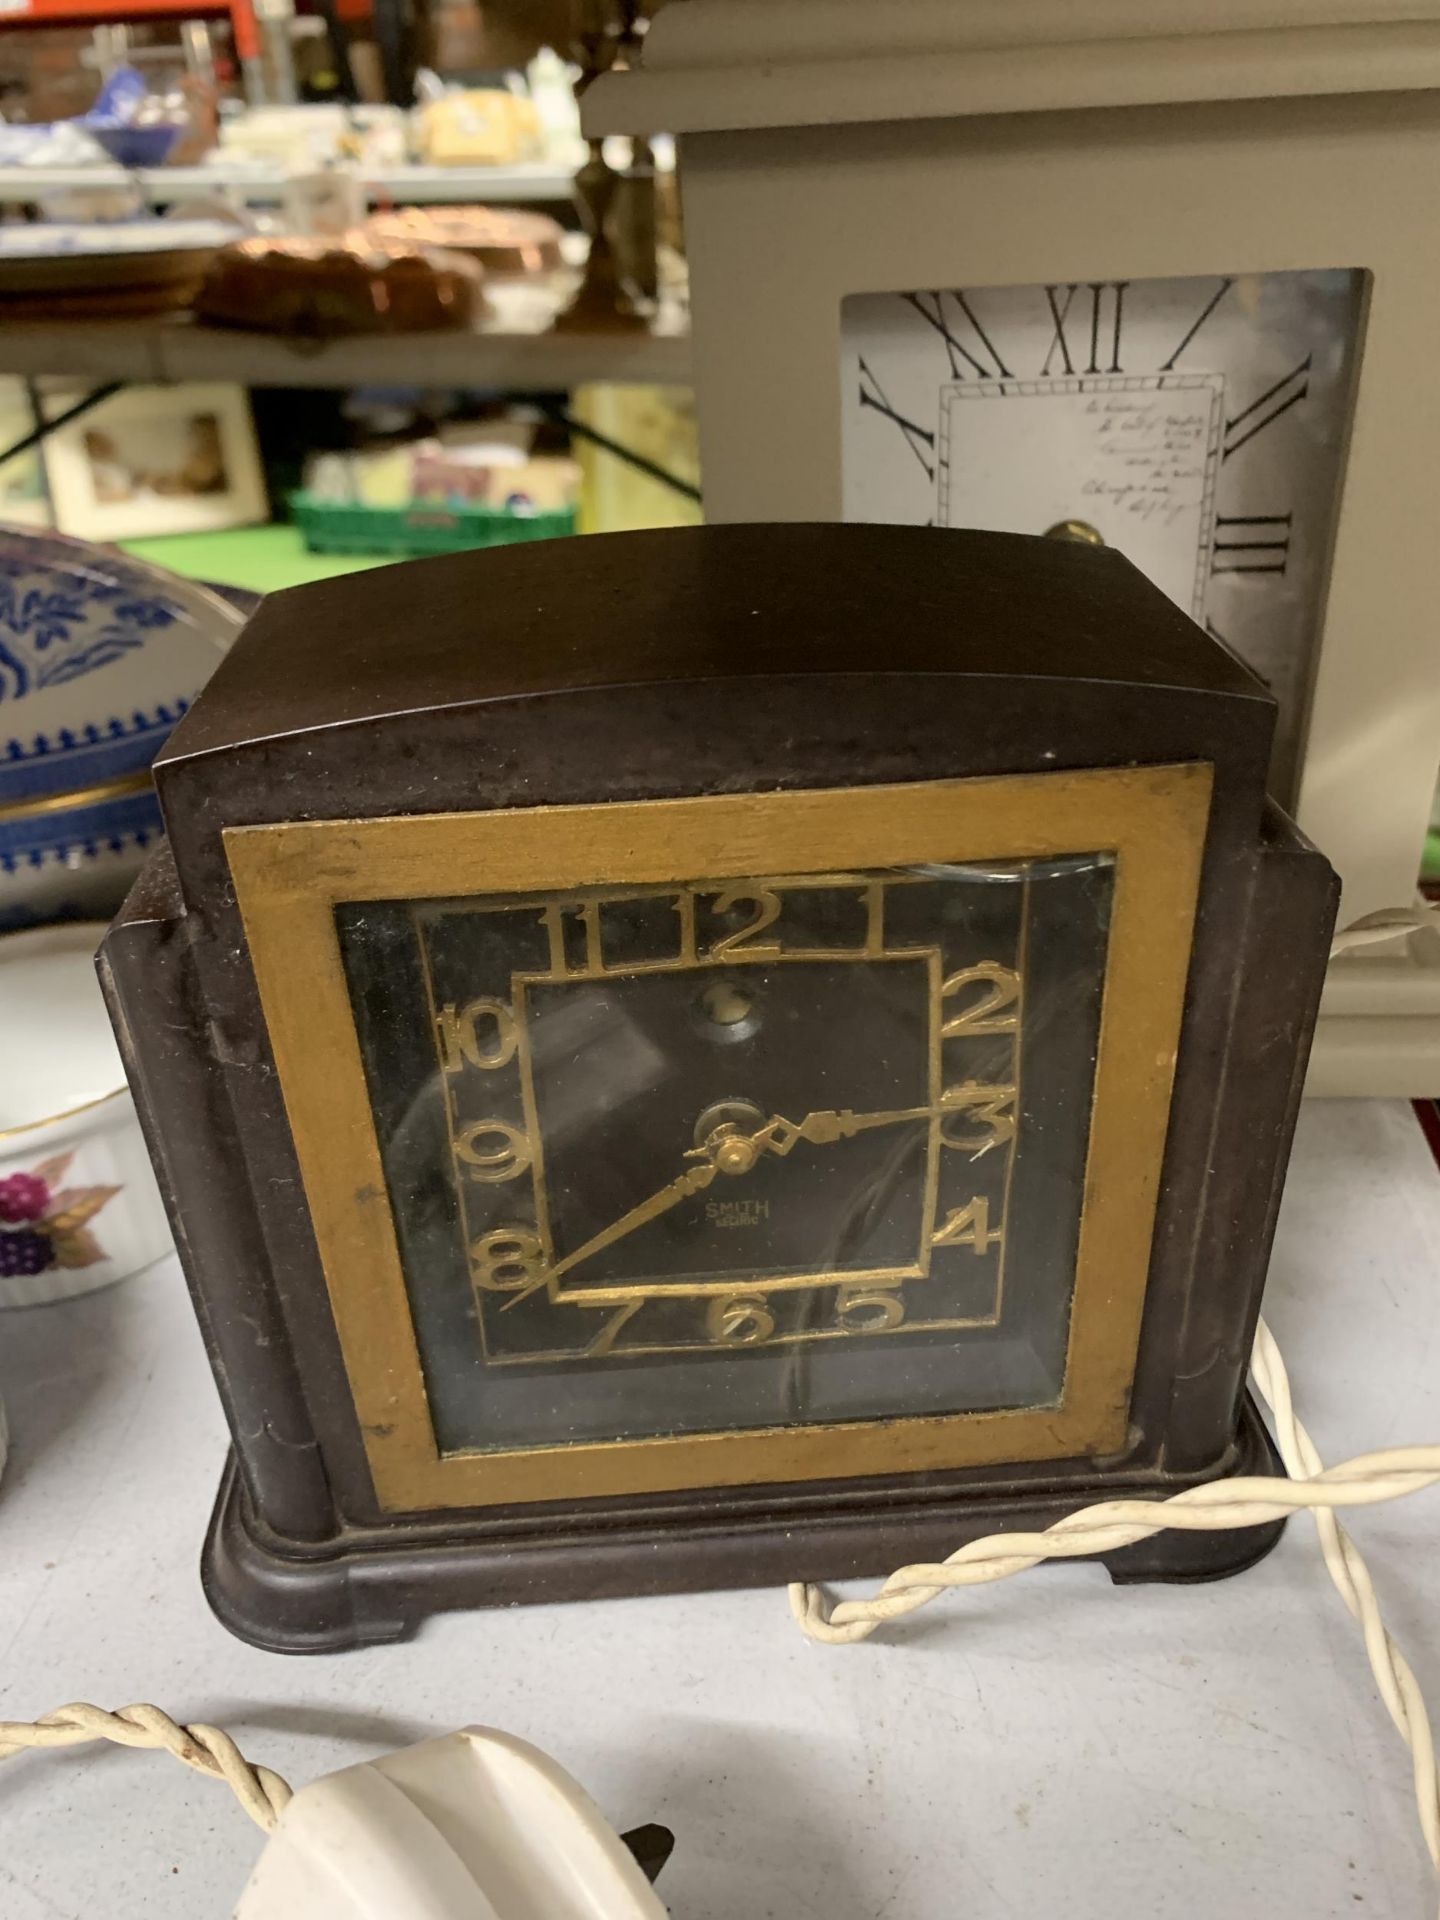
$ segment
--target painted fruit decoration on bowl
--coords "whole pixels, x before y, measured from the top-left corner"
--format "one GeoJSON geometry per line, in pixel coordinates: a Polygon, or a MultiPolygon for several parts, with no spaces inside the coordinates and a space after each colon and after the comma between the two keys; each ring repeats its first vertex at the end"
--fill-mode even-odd
{"type": "Polygon", "coordinates": [[[0,1309],[46,1305],[95,1290],[144,1270],[170,1249],[169,1230],[95,972],[93,955],[105,928],[91,922],[36,928],[0,937],[0,1201],[0,1309]]]}
{"type": "Polygon", "coordinates": [[[148,771],[153,758],[242,625],[241,612],[212,591],[119,552],[47,532],[0,526],[0,931],[62,919],[99,918],[116,909],[161,827],[148,771]]]}
{"type": "Polygon", "coordinates": [[[32,1171],[15,1173],[0,1179],[0,1279],[36,1277],[53,1267],[69,1269],[93,1265],[107,1258],[102,1243],[88,1223],[122,1189],[119,1185],[72,1188],[62,1183],[75,1155],[71,1152],[50,1157],[32,1171]]]}

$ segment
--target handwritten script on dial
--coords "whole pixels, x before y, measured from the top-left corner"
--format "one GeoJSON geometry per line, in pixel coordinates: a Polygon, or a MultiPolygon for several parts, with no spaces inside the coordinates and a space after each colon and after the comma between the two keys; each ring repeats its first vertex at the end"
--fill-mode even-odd
{"type": "Polygon", "coordinates": [[[1203,498],[1214,433],[1214,405],[1208,388],[1189,391],[1125,392],[1087,396],[1084,412],[1093,432],[1093,470],[1080,484],[1083,517],[1094,519],[1099,502],[1106,504],[1102,518],[1112,514],[1143,522],[1157,521],[1166,529],[1197,511],[1203,498]]]}

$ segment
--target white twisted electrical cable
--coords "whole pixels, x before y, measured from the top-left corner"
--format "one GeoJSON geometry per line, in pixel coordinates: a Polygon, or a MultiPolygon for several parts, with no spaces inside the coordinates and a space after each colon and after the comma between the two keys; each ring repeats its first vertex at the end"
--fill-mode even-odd
{"type": "Polygon", "coordinates": [[[1440,1482],[1440,1446],[1417,1446],[1374,1452],[1326,1470],[1309,1435],[1294,1414],[1288,1377],[1273,1336],[1262,1319],[1252,1351],[1252,1380],[1272,1413],[1279,1450],[1291,1479],[1242,1477],[1188,1489],[1161,1502],[1132,1499],[1105,1501],[1067,1516],[1043,1532],[990,1535],[961,1548],[941,1564],[906,1566],[890,1576],[875,1596],[828,1606],[818,1586],[793,1582],[788,1590],[792,1614],[808,1637],[829,1644],[850,1644],[868,1637],[879,1626],[916,1610],[950,1588],[984,1583],[1016,1575],[1051,1557],[1078,1557],[1111,1552],[1171,1527],[1197,1530],[1262,1524],[1306,1508],[1315,1513],[1327,1570],[1361,1628],[1379,1691],[1401,1736],[1410,1748],[1419,1820],[1432,1863],[1440,1870],[1440,1816],[1434,1743],[1425,1703],[1412,1670],[1383,1625],[1368,1567],[1334,1515],[1336,1507],[1369,1504],[1400,1497],[1440,1482]]]}
{"type": "MultiPolygon", "coordinates": [[[[1432,1864],[1440,1871],[1440,1794],[1437,1790],[1436,1755],[1426,1704],[1413,1672],[1383,1624],[1369,1568],[1330,1508],[1314,1508],[1325,1565],[1350,1612],[1361,1625],[1370,1662],[1383,1701],[1412,1755],[1414,1786],[1420,1823],[1432,1864]]],[[[1288,1374],[1273,1336],[1262,1318],[1258,1326],[1251,1361],[1252,1379],[1271,1412],[1277,1444],[1288,1473],[1296,1480],[1312,1480],[1323,1472],[1323,1464],[1307,1430],[1294,1413],[1288,1374]]]]}
{"type": "Polygon", "coordinates": [[[1434,905],[1421,903],[1412,907],[1380,909],[1355,921],[1332,940],[1331,958],[1370,946],[1393,941],[1400,935],[1440,926],[1440,910],[1434,905]]]}
{"type": "Polygon", "coordinates": [[[293,1792],[286,1781],[270,1770],[247,1761],[227,1732],[201,1723],[182,1727],[160,1708],[141,1703],[111,1713],[82,1702],[53,1711],[34,1723],[0,1722],[0,1761],[26,1749],[60,1747],[103,1740],[135,1748],[163,1750],[198,1771],[227,1784],[256,1825],[271,1833],[293,1792]]]}

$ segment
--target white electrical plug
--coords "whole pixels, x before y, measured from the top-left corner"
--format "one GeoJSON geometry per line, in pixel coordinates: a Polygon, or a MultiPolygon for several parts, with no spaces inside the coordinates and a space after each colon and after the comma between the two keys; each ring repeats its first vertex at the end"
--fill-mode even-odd
{"type": "Polygon", "coordinates": [[[634,1857],[581,1786],[547,1755],[522,1740],[491,1730],[471,1727],[323,1777],[298,1791],[285,1808],[235,1911],[234,1920],[665,1920],[666,1912],[634,1857]]]}

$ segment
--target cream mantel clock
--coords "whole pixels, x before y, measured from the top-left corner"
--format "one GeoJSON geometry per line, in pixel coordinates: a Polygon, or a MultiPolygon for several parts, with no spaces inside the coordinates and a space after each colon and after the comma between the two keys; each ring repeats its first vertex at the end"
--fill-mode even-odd
{"type": "MultiPolygon", "coordinates": [[[[680,137],[707,513],[711,521],[849,519],[1035,532],[1115,545],[1266,680],[1282,706],[1271,785],[1342,871],[1342,921],[1412,898],[1440,755],[1440,352],[1440,254],[1430,241],[1440,157],[1440,0],[1216,0],[1158,10],[1146,0],[893,0],[881,9],[864,0],[687,0],[658,14],[639,71],[603,77],[586,96],[587,132],[676,132],[680,137]]],[[[1331,966],[1308,1090],[1433,1094],[1440,1085],[1440,938],[1427,934],[1331,966]]]]}

